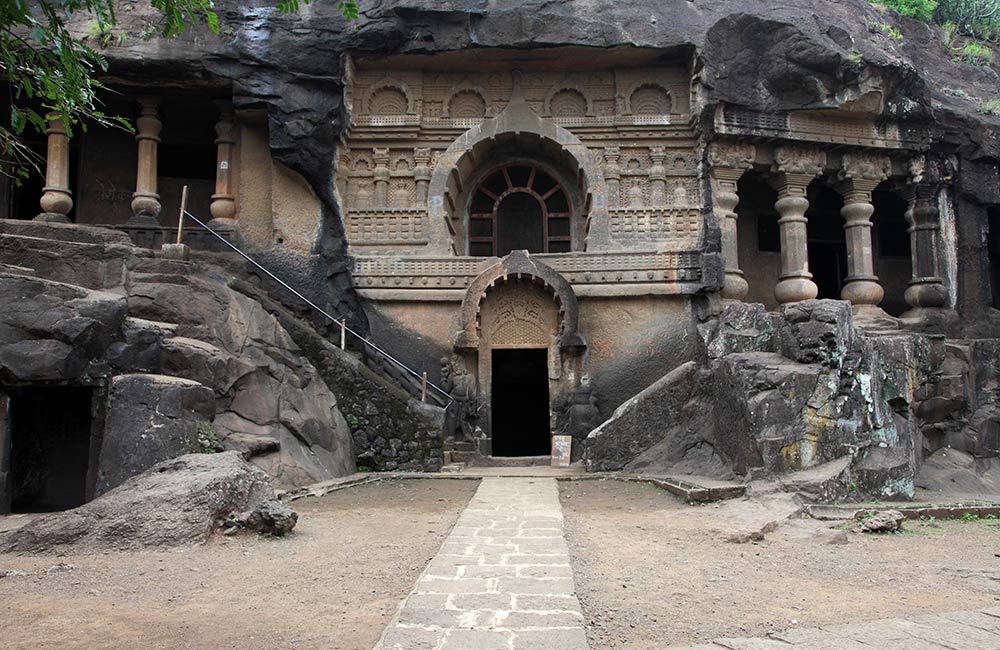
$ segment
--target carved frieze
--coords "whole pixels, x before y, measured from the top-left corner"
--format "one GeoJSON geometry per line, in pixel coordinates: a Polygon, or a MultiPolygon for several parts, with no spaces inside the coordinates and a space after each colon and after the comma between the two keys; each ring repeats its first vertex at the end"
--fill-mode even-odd
{"type": "Polygon", "coordinates": [[[774,157],[776,171],[784,173],[817,176],[824,171],[826,160],[826,154],[817,147],[790,145],[783,145],[775,148],[774,157]]]}
{"type": "Polygon", "coordinates": [[[843,179],[854,179],[875,182],[880,182],[888,178],[891,168],[891,160],[886,156],[862,151],[845,153],[841,160],[841,166],[838,176],[843,179]]]}
{"type": "Polygon", "coordinates": [[[753,164],[756,157],[756,148],[752,143],[740,142],[717,142],[710,145],[708,151],[709,162],[711,166],[735,169],[749,169],[753,164]]]}

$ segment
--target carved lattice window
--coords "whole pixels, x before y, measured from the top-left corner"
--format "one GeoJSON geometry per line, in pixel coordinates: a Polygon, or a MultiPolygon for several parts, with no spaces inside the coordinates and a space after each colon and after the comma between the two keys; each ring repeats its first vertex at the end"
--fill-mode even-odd
{"type": "Polygon", "coordinates": [[[503,256],[514,250],[527,250],[531,252],[568,252],[571,248],[571,223],[572,207],[568,193],[554,177],[539,167],[530,163],[512,163],[496,168],[487,174],[473,192],[469,209],[469,254],[475,256],[503,256]]]}
{"type": "Polygon", "coordinates": [[[373,94],[369,102],[369,111],[372,115],[379,116],[388,116],[405,115],[408,108],[408,101],[406,95],[401,91],[395,88],[383,88],[373,94]]]}
{"type": "Polygon", "coordinates": [[[477,92],[469,90],[457,93],[450,101],[448,107],[449,117],[457,119],[470,118],[484,118],[486,110],[486,103],[482,96],[477,92]]]}

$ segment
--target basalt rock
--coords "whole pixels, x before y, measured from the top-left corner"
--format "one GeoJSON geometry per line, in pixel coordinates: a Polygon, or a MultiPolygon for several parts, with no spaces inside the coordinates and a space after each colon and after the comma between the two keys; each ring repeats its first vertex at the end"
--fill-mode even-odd
{"type": "Polygon", "coordinates": [[[189,454],[160,463],[83,506],[64,512],[40,516],[18,529],[0,534],[0,553],[33,553],[66,551],[87,552],[149,548],[168,548],[203,542],[222,528],[226,520],[240,513],[260,510],[261,525],[289,529],[297,517],[290,513],[264,505],[275,498],[268,476],[242,459],[237,451],[217,454],[189,454]]]}
{"type": "Polygon", "coordinates": [[[766,477],[804,470],[842,459],[850,461],[825,483],[818,498],[912,498],[918,457],[915,451],[923,427],[920,388],[939,381],[945,353],[942,340],[903,332],[869,336],[854,326],[849,304],[839,301],[811,300],[784,307],[778,314],[767,314],[760,305],[728,304],[716,320],[701,326],[709,362],[704,366],[691,362],[676,369],[622,407],[587,438],[587,456],[590,469],[641,471],[650,474],[690,473],[723,478],[736,476],[766,477]]]}

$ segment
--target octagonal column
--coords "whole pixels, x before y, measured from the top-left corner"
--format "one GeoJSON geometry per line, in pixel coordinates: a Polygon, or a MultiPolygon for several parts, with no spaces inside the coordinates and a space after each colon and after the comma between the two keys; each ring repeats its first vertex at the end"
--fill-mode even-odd
{"type": "Polygon", "coordinates": [[[739,265],[738,236],[738,216],[735,210],[739,202],[737,183],[745,171],[751,167],[756,154],[755,146],[748,144],[727,144],[713,143],[709,149],[710,177],[712,184],[713,208],[720,228],[721,250],[723,256],[725,277],[721,294],[724,299],[743,300],[748,292],[749,286],[739,265]]]}
{"type": "Polygon", "coordinates": [[[236,140],[233,109],[231,103],[227,101],[221,101],[216,103],[220,111],[219,121],[215,125],[217,137],[215,141],[217,149],[217,158],[215,188],[210,206],[213,227],[232,224],[236,215],[236,204],[232,184],[233,151],[236,140]]]}
{"type": "Polygon", "coordinates": [[[48,113],[48,127],[45,132],[47,138],[46,181],[40,201],[43,212],[35,217],[35,220],[42,221],[69,223],[68,213],[73,207],[72,193],[69,188],[69,139],[65,123],[60,113],[48,113]]]}
{"type": "Polygon", "coordinates": [[[136,121],[136,138],[138,145],[138,155],[136,187],[131,204],[133,215],[128,224],[159,226],[157,219],[161,206],[157,192],[157,151],[162,124],[157,115],[159,99],[154,97],[141,97],[140,101],[140,115],[136,121]]]}
{"type": "Polygon", "coordinates": [[[947,306],[948,292],[939,273],[939,254],[938,245],[940,226],[939,222],[938,197],[940,186],[936,183],[923,183],[911,186],[907,198],[910,206],[905,215],[908,223],[911,240],[911,279],[904,294],[905,301],[913,310],[922,309],[939,309],[947,306]]]}

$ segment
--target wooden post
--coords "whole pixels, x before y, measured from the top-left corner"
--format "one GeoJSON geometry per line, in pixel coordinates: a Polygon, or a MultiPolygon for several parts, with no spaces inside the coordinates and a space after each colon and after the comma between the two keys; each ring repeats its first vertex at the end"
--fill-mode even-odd
{"type": "Polygon", "coordinates": [[[186,209],[186,204],[188,192],[188,185],[183,185],[179,215],[178,227],[177,231],[176,244],[182,244],[182,240],[184,223],[184,217],[186,209]]]}
{"type": "Polygon", "coordinates": [[[426,371],[422,373],[421,402],[426,402],[427,391],[427,387],[428,375],[426,371]]]}
{"type": "Polygon", "coordinates": [[[341,328],[340,345],[341,349],[344,350],[346,349],[346,317],[340,323],[341,328]]]}

